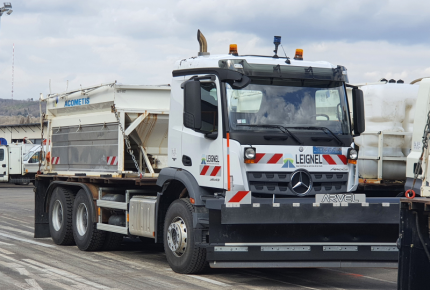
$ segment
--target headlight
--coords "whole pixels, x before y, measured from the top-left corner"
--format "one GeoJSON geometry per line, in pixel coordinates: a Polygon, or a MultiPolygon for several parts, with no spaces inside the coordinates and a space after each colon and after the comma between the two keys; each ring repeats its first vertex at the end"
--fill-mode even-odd
{"type": "Polygon", "coordinates": [[[354,149],[350,149],[348,155],[348,159],[355,160],[359,159],[358,158],[358,151],[354,149]]]}
{"type": "Polygon", "coordinates": [[[256,152],[255,148],[251,147],[247,147],[249,148],[245,148],[244,155],[245,163],[254,163],[255,158],[256,156],[256,152]]]}

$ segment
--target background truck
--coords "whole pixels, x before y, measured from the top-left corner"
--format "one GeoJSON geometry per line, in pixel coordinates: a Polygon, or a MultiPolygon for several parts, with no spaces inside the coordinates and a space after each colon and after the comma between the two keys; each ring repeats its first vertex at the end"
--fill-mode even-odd
{"type": "Polygon", "coordinates": [[[42,146],[29,143],[25,143],[21,144],[6,144],[0,145],[0,182],[6,182],[18,184],[27,184],[33,181],[38,170],[40,149],[42,146]]]}
{"type": "Polygon", "coordinates": [[[429,180],[430,176],[429,167],[430,158],[429,160],[430,116],[430,78],[424,78],[420,82],[415,112],[415,121],[413,125],[412,146],[412,150],[407,158],[406,174],[408,179],[405,186],[406,192],[406,198],[401,199],[400,222],[400,230],[398,244],[400,252],[399,259],[398,284],[398,289],[427,289],[430,284],[428,276],[430,269],[430,193],[429,180]]]}
{"type": "Polygon", "coordinates": [[[45,118],[48,122],[47,150],[50,156],[37,178],[35,194],[35,238],[50,237],[59,245],[75,244],[82,250],[112,249],[118,246],[124,236],[140,236],[164,244],[167,261],[174,271],[181,273],[198,273],[208,264],[213,268],[250,267],[306,267],[397,266],[398,210],[399,199],[394,196],[369,196],[355,192],[358,184],[357,149],[352,139],[364,131],[364,109],[362,91],[352,85],[352,99],[348,102],[346,90],[348,80],[346,68],[325,62],[303,61],[303,51],[297,50],[294,59],[276,56],[281,37],[274,37],[275,56],[239,55],[235,45],[230,46],[229,54],[209,55],[205,37],[198,31],[200,50],[198,56],[175,62],[171,84],[167,86],[131,86],[114,83],[97,85],[60,94],[53,94],[42,100],[47,103],[45,118]],[[351,106],[354,113],[353,127],[349,112],[351,106]]]}
{"type": "MultiPolygon", "coordinates": [[[[419,81],[415,81],[411,84],[406,84],[401,80],[396,81],[392,79],[389,81],[383,79],[379,82],[356,84],[363,92],[365,108],[366,131],[354,138],[354,142],[360,149],[360,153],[358,165],[359,175],[359,190],[363,190],[367,193],[378,190],[378,194],[385,192],[389,195],[395,192],[399,193],[403,192],[407,178],[406,173],[406,159],[412,148],[412,138],[415,115],[415,106],[418,94],[419,86],[419,81]]],[[[351,99],[351,90],[348,90],[348,95],[351,99]]]]}

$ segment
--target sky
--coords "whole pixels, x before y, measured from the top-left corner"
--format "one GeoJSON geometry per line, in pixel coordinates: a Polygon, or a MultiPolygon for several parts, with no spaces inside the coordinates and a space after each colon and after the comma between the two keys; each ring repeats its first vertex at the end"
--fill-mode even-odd
{"type": "Polygon", "coordinates": [[[172,67],[176,60],[196,56],[198,51],[197,28],[202,31],[208,41],[208,51],[212,54],[228,53],[229,44],[237,43],[239,54],[252,54],[273,55],[273,35],[282,36],[282,44],[288,56],[293,57],[296,48],[303,48],[305,60],[317,61],[322,60],[348,68],[350,83],[374,82],[382,79],[402,79],[408,83],[418,78],[430,76],[430,16],[430,1],[402,0],[329,0],[299,1],[283,0],[277,1],[213,0],[148,1],[74,0],[38,0],[12,1],[13,11],[11,15],[2,14],[0,29],[0,98],[12,98],[12,48],[15,43],[13,99],[38,99],[40,92],[44,95],[96,84],[117,81],[124,84],[136,84],[149,85],[170,83],[172,67]]]}

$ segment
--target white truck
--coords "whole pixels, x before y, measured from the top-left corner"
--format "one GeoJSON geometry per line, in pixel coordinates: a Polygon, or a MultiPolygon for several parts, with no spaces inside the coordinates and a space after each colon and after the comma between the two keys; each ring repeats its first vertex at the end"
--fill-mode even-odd
{"type": "Polygon", "coordinates": [[[41,145],[36,145],[29,143],[15,144],[8,144],[0,145],[0,182],[5,182],[19,184],[27,184],[33,181],[38,170],[40,149],[41,145]]]}
{"type": "MultiPolygon", "coordinates": [[[[42,98],[47,103],[48,139],[49,162],[45,162],[43,173],[36,176],[35,203],[35,238],[50,237],[59,245],[75,244],[83,251],[116,248],[125,236],[138,236],[152,239],[156,243],[164,243],[167,261],[174,271],[180,273],[198,273],[208,264],[213,268],[262,267],[310,267],[395,266],[397,262],[398,212],[399,199],[394,197],[370,197],[354,192],[358,184],[357,164],[358,152],[352,138],[364,131],[363,95],[359,88],[353,87],[353,98],[349,103],[345,94],[348,81],[346,68],[325,62],[304,61],[300,49],[292,59],[273,56],[239,55],[235,46],[225,55],[209,55],[203,34],[197,33],[201,51],[197,56],[175,62],[171,84],[167,86],[136,86],[113,83],[83,88],[42,98]],[[353,128],[349,112],[350,105],[354,112],[353,128]]],[[[280,37],[275,37],[275,48],[280,44],[280,37]]]]}
{"type": "MultiPolygon", "coordinates": [[[[418,158],[421,153],[421,140],[426,120],[425,111],[425,101],[429,92],[427,85],[427,78],[414,80],[411,84],[405,84],[401,80],[397,83],[393,80],[388,81],[384,80],[372,83],[356,84],[363,92],[365,111],[366,130],[354,139],[355,144],[361,149],[358,163],[359,177],[359,190],[366,190],[367,194],[380,194],[384,191],[388,194],[395,192],[400,193],[411,188],[414,177],[413,171],[416,167],[418,158]]],[[[415,182],[414,190],[419,194],[422,176],[419,176],[415,182]]]]}
{"type": "Polygon", "coordinates": [[[429,143],[430,135],[430,78],[423,78],[420,83],[415,109],[411,149],[411,153],[407,156],[406,173],[407,179],[405,187],[406,191],[406,197],[401,200],[400,219],[400,227],[398,244],[399,252],[398,289],[427,289],[430,282],[428,275],[430,268],[430,189],[429,183],[430,177],[430,167],[429,169],[430,157],[429,143]]]}

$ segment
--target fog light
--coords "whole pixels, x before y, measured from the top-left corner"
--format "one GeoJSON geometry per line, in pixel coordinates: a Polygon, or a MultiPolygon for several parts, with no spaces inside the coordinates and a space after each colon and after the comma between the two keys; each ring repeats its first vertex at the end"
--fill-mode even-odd
{"type": "Polygon", "coordinates": [[[245,163],[254,163],[256,155],[256,149],[252,147],[247,147],[246,149],[245,147],[244,155],[245,163]]]}

